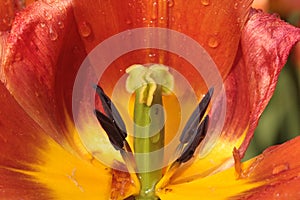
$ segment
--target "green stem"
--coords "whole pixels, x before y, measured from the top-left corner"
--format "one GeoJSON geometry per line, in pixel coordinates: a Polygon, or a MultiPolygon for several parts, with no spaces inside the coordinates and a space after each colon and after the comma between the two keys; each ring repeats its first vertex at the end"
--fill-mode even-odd
{"type": "Polygon", "coordinates": [[[136,94],[134,112],[134,120],[135,124],[134,131],[134,149],[136,156],[137,167],[140,172],[138,176],[140,180],[141,187],[139,196],[136,197],[136,199],[141,200],[155,200],[159,199],[155,195],[155,187],[157,183],[162,177],[162,169],[153,170],[154,166],[158,164],[162,164],[163,160],[163,151],[157,156],[148,156],[153,152],[157,150],[162,149],[164,145],[164,125],[159,131],[158,127],[164,122],[164,114],[162,109],[162,88],[158,85],[153,95],[153,99],[150,106],[143,102],[140,100],[149,95],[148,91],[150,86],[148,85],[145,92],[142,88],[136,89],[136,94]],[[150,107],[156,104],[161,106],[158,107],[150,107]],[[154,134],[153,132],[157,130],[154,134]]]}

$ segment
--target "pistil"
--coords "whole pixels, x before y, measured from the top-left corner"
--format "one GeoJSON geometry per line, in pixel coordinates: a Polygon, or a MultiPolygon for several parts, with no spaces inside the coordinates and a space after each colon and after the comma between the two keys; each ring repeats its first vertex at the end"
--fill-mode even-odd
{"type": "Polygon", "coordinates": [[[141,65],[134,65],[126,70],[129,75],[126,86],[128,91],[135,93],[134,118],[134,149],[138,172],[138,176],[140,180],[141,187],[140,192],[136,199],[143,200],[153,200],[158,199],[155,195],[155,187],[157,183],[162,177],[162,167],[157,167],[162,165],[164,158],[163,148],[164,146],[164,113],[162,96],[170,91],[173,86],[173,76],[168,72],[168,68],[162,65],[153,65],[148,68],[141,65]]]}

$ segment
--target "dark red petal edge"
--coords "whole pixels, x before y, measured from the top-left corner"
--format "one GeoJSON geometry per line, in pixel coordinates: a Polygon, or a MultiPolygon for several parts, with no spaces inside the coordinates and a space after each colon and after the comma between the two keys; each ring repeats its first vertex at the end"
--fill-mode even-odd
{"type": "Polygon", "coordinates": [[[236,59],[236,63],[225,83],[228,106],[226,111],[231,115],[226,118],[232,123],[226,123],[227,127],[223,130],[225,134],[224,136],[233,139],[240,137],[248,126],[247,136],[239,149],[241,156],[243,156],[248,146],[261,115],[273,94],[278,78],[280,72],[287,60],[290,50],[295,43],[300,40],[300,29],[292,26],[279,19],[276,15],[272,15],[252,9],[249,18],[243,31],[238,55],[236,59]]]}
{"type": "Polygon", "coordinates": [[[72,89],[77,70],[86,54],[77,30],[73,15],[73,10],[70,1],[54,1],[50,4],[40,1],[32,4],[16,15],[11,32],[7,39],[7,45],[1,68],[2,73],[2,79],[11,93],[23,108],[48,134],[61,144],[69,137],[66,128],[65,105],[70,113],[71,105],[72,89]]]}

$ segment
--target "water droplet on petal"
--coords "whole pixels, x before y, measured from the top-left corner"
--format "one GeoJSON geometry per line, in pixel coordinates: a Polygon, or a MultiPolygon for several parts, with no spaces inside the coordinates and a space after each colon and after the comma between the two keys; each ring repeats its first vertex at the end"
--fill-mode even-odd
{"type": "Polygon", "coordinates": [[[273,168],[272,173],[274,175],[278,174],[289,169],[289,165],[287,164],[282,164],[280,165],[279,165],[273,168]]]}
{"type": "Polygon", "coordinates": [[[236,2],[234,5],[234,9],[237,9],[239,4],[236,2]]]}
{"type": "Polygon", "coordinates": [[[58,36],[58,35],[55,29],[52,28],[54,27],[50,27],[49,30],[49,34],[50,40],[54,41],[57,40],[58,36]]]}
{"type": "Polygon", "coordinates": [[[40,25],[41,28],[43,28],[47,25],[43,22],[41,22],[40,25]]]}
{"type": "Polygon", "coordinates": [[[11,26],[13,21],[11,17],[7,16],[6,17],[2,19],[3,23],[8,26],[11,26]]]}
{"type": "Polygon", "coordinates": [[[157,55],[154,53],[149,53],[149,57],[152,58],[153,58],[157,55]]]}
{"type": "Polygon", "coordinates": [[[168,7],[173,7],[174,5],[174,0],[168,0],[168,7]]]}
{"type": "Polygon", "coordinates": [[[158,16],[158,11],[157,2],[154,2],[152,7],[152,11],[151,18],[152,20],[156,20],[158,16]]]}
{"type": "Polygon", "coordinates": [[[201,0],[202,5],[207,6],[210,4],[210,0],[201,0]]]}
{"type": "Polygon", "coordinates": [[[58,27],[61,29],[65,28],[64,27],[64,23],[61,21],[58,22],[58,27]]]}
{"type": "Polygon", "coordinates": [[[84,21],[80,23],[79,24],[79,31],[82,37],[89,37],[91,35],[92,31],[92,29],[89,23],[85,21],[84,21]]]}
{"type": "Polygon", "coordinates": [[[44,18],[47,20],[51,20],[52,18],[52,14],[50,13],[46,10],[44,10],[44,18]]]}
{"type": "Polygon", "coordinates": [[[165,21],[165,17],[160,17],[159,19],[160,23],[163,23],[165,21]]]}
{"type": "Polygon", "coordinates": [[[214,48],[218,47],[219,43],[217,39],[215,37],[211,37],[208,41],[208,43],[209,47],[214,48]]]}
{"type": "Polygon", "coordinates": [[[56,7],[61,11],[65,10],[64,9],[64,8],[60,6],[56,7]]]}

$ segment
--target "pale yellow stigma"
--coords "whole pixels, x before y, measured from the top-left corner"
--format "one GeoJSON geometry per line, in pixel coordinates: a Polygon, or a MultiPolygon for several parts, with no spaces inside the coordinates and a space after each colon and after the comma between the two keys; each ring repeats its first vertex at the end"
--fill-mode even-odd
{"type": "Polygon", "coordinates": [[[148,67],[139,64],[135,64],[127,68],[126,71],[129,75],[126,81],[126,87],[127,91],[131,93],[135,92],[139,92],[139,103],[144,103],[148,106],[151,106],[153,99],[154,92],[156,91],[157,85],[162,85],[162,94],[166,95],[170,94],[173,89],[174,85],[174,79],[172,75],[169,71],[169,68],[164,65],[160,64],[154,64],[148,67]]]}

